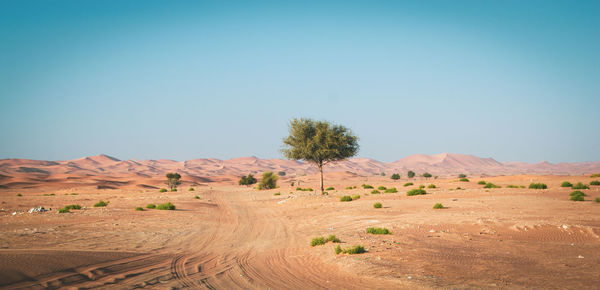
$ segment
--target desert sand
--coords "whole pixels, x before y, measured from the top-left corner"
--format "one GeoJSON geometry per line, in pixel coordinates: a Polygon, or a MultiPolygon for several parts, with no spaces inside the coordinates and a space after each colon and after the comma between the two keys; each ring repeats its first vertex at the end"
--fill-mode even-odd
{"type": "MultiPolygon", "coordinates": [[[[586,176],[531,175],[491,176],[469,175],[470,182],[461,182],[454,176],[425,179],[415,178],[412,186],[403,186],[408,180],[404,173],[401,180],[395,181],[386,176],[351,173],[346,171],[330,172],[325,175],[326,187],[335,187],[325,195],[317,194],[318,174],[288,174],[280,178],[277,189],[259,191],[251,187],[237,185],[236,176],[197,177],[183,174],[183,183],[177,192],[159,192],[157,188],[166,187],[162,171],[154,174],[113,170],[98,174],[95,162],[116,163],[103,157],[101,161],[83,158],[74,172],[26,172],[20,175],[5,169],[2,180],[0,222],[0,287],[9,289],[70,287],[85,288],[208,288],[309,289],[324,288],[347,289],[494,288],[533,288],[590,289],[600,286],[600,203],[593,202],[600,194],[600,186],[591,186],[583,203],[568,200],[572,189],[559,187],[562,181],[589,183],[593,178],[586,176]],[[335,235],[342,241],[341,248],[363,245],[368,252],[355,255],[334,253],[334,243],[311,247],[313,237],[335,235]],[[134,207],[171,202],[177,207],[174,211],[150,209],[135,212],[134,207]],[[361,184],[398,188],[398,193],[371,194],[371,189],[362,189],[361,184]],[[405,191],[434,183],[437,188],[426,188],[428,195],[407,196],[405,191]],[[375,235],[364,233],[367,227],[384,227],[392,231],[391,235],[375,235]],[[549,189],[507,188],[507,184],[528,186],[532,182],[544,182],[549,189]],[[70,204],[81,204],[82,209],[60,214],[56,210],[70,204]],[[340,196],[360,194],[360,199],[349,202],[340,202],[340,196]],[[484,189],[479,180],[491,182],[503,188],[484,189]],[[42,206],[51,211],[37,213],[26,212],[35,206],[42,206]],[[92,207],[99,200],[110,201],[107,207],[92,207]],[[296,191],[298,180],[303,188],[311,187],[316,191],[296,191]],[[384,204],[381,209],[372,208],[375,201],[384,204]],[[434,203],[443,203],[444,209],[433,209],[434,203]],[[80,171],[90,168],[87,176],[80,171]]],[[[40,169],[57,165],[38,164],[40,169]]]]}

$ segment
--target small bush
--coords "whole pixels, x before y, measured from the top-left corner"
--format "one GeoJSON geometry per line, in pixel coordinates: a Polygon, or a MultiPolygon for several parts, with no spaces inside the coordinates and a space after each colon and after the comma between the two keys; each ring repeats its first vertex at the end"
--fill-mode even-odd
{"type": "Polygon", "coordinates": [[[305,188],[297,187],[296,190],[299,191],[313,191],[313,189],[311,188],[305,188]]]}
{"type": "Polygon", "coordinates": [[[407,192],[407,196],[421,195],[425,195],[426,193],[426,191],[422,189],[414,189],[412,190],[411,190],[407,192]]]}
{"type": "Polygon", "coordinates": [[[366,233],[371,234],[391,234],[391,233],[388,229],[384,228],[380,228],[370,227],[371,228],[367,228],[366,233]]]}
{"type": "Polygon", "coordinates": [[[399,180],[401,178],[399,174],[395,173],[391,175],[391,179],[394,180],[399,180]]]}
{"type": "Polygon", "coordinates": [[[372,194],[380,194],[380,191],[376,190],[372,190],[371,193],[372,194]]]}
{"type": "Polygon", "coordinates": [[[574,195],[570,197],[570,200],[575,201],[584,201],[584,196],[582,195],[574,195]]]}
{"type": "Polygon", "coordinates": [[[187,190],[190,191],[194,191],[195,189],[191,187],[187,190]]]}
{"type": "Polygon", "coordinates": [[[562,182],[561,187],[572,187],[573,185],[573,184],[567,181],[563,181],[565,182],[562,182]]]}
{"type": "Polygon", "coordinates": [[[196,196],[193,197],[196,199],[200,199],[200,197],[196,195],[196,196]]]}
{"type": "Polygon", "coordinates": [[[370,185],[366,184],[362,184],[362,187],[365,189],[373,189],[374,187],[370,185]]]}
{"type": "Polygon", "coordinates": [[[325,189],[328,191],[335,190],[335,188],[333,187],[329,187],[325,189]]]}
{"type": "Polygon", "coordinates": [[[360,195],[358,194],[352,196],[352,200],[355,200],[360,199],[360,195]]]}
{"type": "Polygon", "coordinates": [[[373,206],[374,208],[379,209],[377,208],[382,208],[382,204],[380,202],[376,202],[373,206]]]}
{"type": "Polygon", "coordinates": [[[469,179],[465,178],[460,178],[459,181],[464,182],[469,182],[469,179]]]}
{"type": "Polygon", "coordinates": [[[284,171],[279,171],[277,174],[280,176],[286,176],[286,172],[284,171]]]}
{"type": "Polygon", "coordinates": [[[342,253],[343,250],[342,249],[340,245],[338,245],[335,247],[335,251],[336,255],[342,253]]]}
{"type": "Polygon", "coordinates": [[[352,197],[348,196],[342,196],[340,199],[341,202],[348,202],[352,201],[352,197]]]}
{"type": "Polygon", "coordinates": [[[379,186],[378,189],[379,190],[385,191],[387,188],[384,186],[379,186]]]}
{"type": "Polygon", "coordinates": [[[177,188],[173,188],[169,191],[173,192],[177,192],[177,188]]]}
{"type": "Polygon", "coordinates": [[[19,193],[15,196],[21,197],[22,195],[23,194],[19,193]]]}
{"type": "Polygon", "coordinates": [[[437,187],[433,184],[431,184],[426,187],[428,188],[434,189],[437,187]]]}
{"type": "Polygon", "coordinates": [[[547,189],[547,185],[543,183],[532,183],[529,185],[529,189],[547,189]]]}
{"type": "Polygon", "coordinates": [[[248,174],[248,176],[242,176],[238,182],[239,185],[246,185],[248,186],[256,183],[257,181],[257,180],[252,174],[248,174]]]}
{"type": "Polygon", "coordinates": [[[595,173],[597,174],[591,174],[590,176],[591,178],[595,178],[600,177],[600,173],[595,173]]]}
{"type": "Polygon", "coordinates": [[[399,191],[394,187],[390,188],[389,188],[385,190],[385,193],[396,193],[399,191]]]}
{"type": "Polygon", "coordinates": [[[156,207],[156,205],[154,204],[150,204],[146,205],[146,208],[149,209],[155,209],[156,207]]]}
{"type": "Polygon", "coordinates": [[[423,185],[419,185],[419,189],[422,189],[426,187],[423,185]]]}
{"type": "Polygon", "coordinates": [[[600,197],[596,197],[598,198],[595,198],[595,202],[600,203],[600,197]]]}
{"type": "Polygon", "coordinates": [[[339,239],[334,235],[329,235],[328,237],[328,241],[330,241],[334,243],[341,243],[341,240],[339,239]]]}
{"type": "Polygon", "coordinates": [[[576,183],[578,184],[573,185],[573,187],[571,188],[576,189],[589,189],[589,186],[586,185],[580,182],[576,183]]]}
{"type": "Polygon", "coordinates": [[[485,185],[487,183],[485,181],[481,180],[480,181],[479,180],[477,184],[481,185],[485,185]]]}
{"type": "Polygon", "coordinates": [[[596,180],[592,181],[591,180],[590,185],[592,185],[596,186],[600,185],[600,181],[596,180]]]}
{"type": "Polygon", "coordinates": [[[70,213],[69,209],[65,208],[60,208],[62,209],[59,209],[58,213],[70,213]]]}
{"type": "Polygon", "coordinates": [[[317,237],[312,239],[311,244],[312,247],[319,245],[323,245],[328,241],[323,237],[317,237]]]}
{"type": "Polygon", "coordinates": [[[510,188],[524,188],[524,186],[512,185],[508,185],[505,187],[510,188]]]}
{"type": "Polygon", "coordinates": [[[577,196],[575,195],[587,196],[584,192],[578,191],[574,191],[570,193],[570,196],[577,196]]]}
{"type": "Polygon", "coordinates": [[[404,187],[415,185],[411,182],[408,182],[406,183],[402,186],[406,186],[404,187]]]}
{"type": "Polygon", "coordinates": [[[264,172],[260,181],[258,185],[258,189],[260,190],[264,190],[273,189],[277,187],[276,183],[279,177],[280,176],[276,175],[272,172],[264,172]]]}
{"type": "Polygon", "coordinates": [[[276,196],[282,195],[280,194],[282,193],[278,192],[273,194],[276,196]]]}
{"type": "Polygon", "coordinates": [[[105,202],[102,200],[100,200],[100,201],[92,206],[97,207],[105,207],[107,206],[109,202],[105,202]]]}
{"type": "Polygon", "coordinates": [[[465,178],[468,176],[464,174],[460,174],[459,173],[458,178],[465,178]]]}
{"type": "Polygon", "coordinates": [[[501,186],[496,185],[492,183],[488,183],[483,187],[486,188],[501,188],[501,186]]]}
{"type": "Polygon", "coordinates": [[[343,250],[344,253],[351,254],[358,254],[365,253],[366,251],[362,245],[357,245],[353,247],[348,249],[343,250]]]}
{"type": "Polygon", "coordinates": [[[356,189],[356,186],[349,186],[345,188],[347,189],[346,190],[356,189]]]}
{"type": "Polygon", "coordinates": [[[71,210],[69,209],[80,210],[81,208],[82,207],[78,204],[70,204],[72,205],[68,205],[64,207],[66,209],[71,210]]]}
{"type": "Polygon", "coordinates": [[[444,207],[441,203],[437,203],[432,207],[435,209],[443,209],[444,207]]]}
{"type": "Polygon", "coordinates": [[[156,209],[161,210],[174,210],[177,208],[171,202],[167,202],[167,203],[157,205],[156,208],[156,209]]]}
{"type": "Polygon", "coordinates": [[[138,206],[138,207],[135,208],[135,211],[144,211],[144,209],[143,208],[138,206]]]}
{"type": "Polygon", "coordinates": [[[163,188],[162,188],[158,191],[162,193],[167,192],[167,189],[163,188]]]}

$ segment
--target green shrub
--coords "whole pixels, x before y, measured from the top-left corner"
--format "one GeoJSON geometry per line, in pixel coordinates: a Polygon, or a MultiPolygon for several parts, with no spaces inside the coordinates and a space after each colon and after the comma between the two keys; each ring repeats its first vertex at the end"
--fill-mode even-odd
{"type": "Polygon", "coordinates": [[[105,202],[102,200],[100,200],[100,201],[92,206],[97,207],[105,207],[107,206],[109,202],[107,202],[109,201],[105,202]]]}
{"type": "Polygon", "coordinates": [[[333,187],[329,187],[325,189],[328,191],[335,190],[335,188],[333,187]]]}
{"type": "Polygon", "coordinates": [[[196,199],[200,199],[201,198],[197,195],[193,197],[196,199]]]}
{"type": "Polygon", "coordinates": [[[296,190],[299,191],[313,191],[313,189],[311,188],[305,188],[297,187],[296,190]]]}
{"type": "Polygon", "coordinates": [[[273,189],[277,187],[276,183],[279,177],[272,172],[264,172],[260,181],[258,185],[258,189],[260,190],[264,190],[273,189]]]}
{"type": "Polygon", "coordinates": [[[339,239],[334,235],[329,235],[328,237],[328,241],[330,241],[334,243],[341,243],[341,240],[339,239]]]}
{"type": "Polygon", "coordinates": [[[352,196],[352,200],[355,200],[360,199],[360,195],[358,194],[352,196]]]}
{"type": "Polygon", "coordinates": [[[600,181],[596,180],[592,181],[591,180],[590,185],[592,185],[596,186],[600,185],[600,181]]]}
{"type": "Polygon", "coordinates": [[[379,202],[377,202],[372,206],[377,209],[378,208],[382,208],[382,204],[379,202]]]}
{"type": "Polygon", "coordinates": [[[70,210],[72,209],[77,210],[81,209],[81,206],[78,204],[70,204],[72,205],[68,205],[63,208],[70,210]]]}
{"type": "Polygon", "coordinates": [[[426,187],[428,188],[434,189],[437,187],[433,184],[431,184],[426,187]]]}
{"type": "Polygon", "coordinates": [[[396,193],[399,191],[394,187],[390,188],[389,188],[385,190],[385,193],[396,193]]]}
{"type": "Polygon", "coordinates": [[[600,203],[600,197],[596,197],[598,198],[595,198],[595,202],[600,203]]]}
{"type": "Polygon", "coordinates": [[[195,189],[191,187],[187,190],[190,191],[194,191],[195,189]]]}
{"type": "Polygon", "coordinates": [[[135,208],[136,211],[144,211],[144,209],[143,208],[138,206],[138,207],[135,208]]]}
{"type": "Polygon", "coordinates": [[[429,173],[427,172],[426,172],[421,175],[427,179],[433,176],[429,173]]]}
{"type": "Polygon", "coordinates": [[[279,171],[277,174],[280,176],[286,176],[286,172],[284,171],[279,171]]]}
{"type": "Polygon", "coordinates": [[[485,181],[481,180],[480,181],[479,180],[477,184],[481,185],[485,185],[487,183],[485,181]]]}
{"type": "Polygon", "coordinates": [[[163,188],[162,188],[158,191],[162,193],[167,192],[167,189],[163,188]]]}
{"type": "Polygon", "coordinates": [[[167,203],[157,205],[156,208],[156,209],[161,210],[174,210],[177,208],[171,202],[167,202],[167,203]]]}
{"type": "Polygon", "coordinates": [[[273,194],[276,196],[282,195],[280,194],[282,193],[278,192],[273,194]]]}
{"type": "Polygon", "coordinates": [[[15,196],[21,197],[22,195],[23,194],[19,193],[15,196]]]}
{"type": "Polygon", "coordinates": [[[155,209],[156,207],[156,205],[154,204],[149,204],[145,207],[148,209],[155,209]]]}
{"type": "Polygon", "coordinates": [[[384,186],[379,186],[378,189],[379,190],[385,191],[387,188],[384,186]]]}
{"type": "Polygon", "coordinates": [[[358,254],[365,253],[366,251],[362,245],[357,245],[353,247],[348,249],[343,250],[344,253],[351,254],[358,254]]]}
{"type": "Polygon", "coordinates": [[[459,173],[458,178],[465,178],[468,176],[464,174],[460,174],[459,173]]]}
{"type": "Polygon", "coordinates": [[[443,209],[444,207],[441,203],[437,203],[432,207],[435,209],[443,209]]]}
{"type": "Polygon", "coordinates": [[[398,180],[400,179],[400,175],[396,173],[395,173],[391,175],[391,179],[394,180],[398,180]]]}
{"type": "Polygon", "coordinates": [[[371,193],[372,194],[380,194],[380,191],[376,190],[372,190],[371,193]]]}
{"type": "Polygon", "coordinates": [[[600,173],[595,173],[597,174],[591,174],[590,176],[591,178],[595,178],[600,177],[600,173]]]}
{"type": "Polygon", "coordinates": [[[567,181],[564,181],[561,185],[561,187],[572,187],[573,185],[573,184],[567,181]]]}
{"type": "Polygon", "coordinates": [[[388,229],[384,228],[380,228],[370,227],[371,228],[367,228],[366,233],[371,234],[391,234],[391,233],[388,229]]]}
{"type": "Polygon", "coordinates": [[[510,188],[524,188],[524,186],[514,185],[508,185],[505,187],[510,188]]]}
{"type": "Polygon", "coordinates": [[[342,196],[340,199],[341,202],[347,202],[352,201],[352,197],[348,196],[342,196]]]}
{"type": "Polygon", "coordinates": [[[576,183],[578,184],[573,185],[573,187],[571,188],[576,189],[589,189],[589,186],[586,185],[580,182],[576,183]]]}
{"type": "Polygon", "coordinates": [[[529,185],[529,189],[547,189],[547,185],[543,183],[532,183],[529,185]]]}
{"type": "Polygon", "coordinates": [[[584,196],[582,195],[574,195],[570,197],[570,200],[575,201],[584,201],[584,196]]]}
{"type": "Polygon", "coordinates": [[[488,183],[483,187],[486,188],[501,188],[501,186],[496,185],[492,183],[488,183]]]}
{"type": "Polygon", "coordinates": [[[465,178],[460,178],[459,181],[462,182],[469,182],[469,179],[465,178]]]}
{"type": "Polygon", "coordinates": [[[426,191],[422,189],[414,189],[412,190],[411,190],[407,192],[407,196],[421,195],[425,195],[426,193],[426,191]]]}
{"type": "Polygon", "coordinates": [[[248,176],[242,176],[238,182],[239,185],[246,185],[248,186],[256,183],[257,181],[257,180],[252,174],[248,174],[248,176]]]}
{"type": "Polygon", "coordinates": [[[404,187],[415,185],[411,182],[408,182],[406,183],[402,186],[406,186],[404,187]]]}
{"type": "Polygon", "coordinates": [[[177,188],[173,188],[169,191],[173,192],[177,192],[177,188]]]}
{"type": "Polygon", "coordinates": [[[356,186],[349,186],[345,188],[347,189],[346,190],[356,189],[356,186]]]}
{"type": "Polygon", "coordinates": [[[585,193],[577,190],[578,191],[574,191],[570,193],[570,196],[577,196],[575,195],[588,196],[585,193]]]}
{"type": "Polygon", "coordinates": [[[366,184],[362,184],[362,187],[365,189],[373,189],[374,187],[370,185],[366,184]]]}
{"type": "Polygon", "coordinates": [[[312,247],[319,245],[323,245],[328,241],[323,237],[317,237],[312,239],[311,244],[312,247]]]}
{"type": "Polygon", "coordinates": [[[426,187],[423,185],[419,185],[419,189],[422,189],[426,187]]]}
{"type": "Polygon", "coordinates": [[[335,247],[335,251],[336,255],[339,254],[343,251],[340,245],[338,245],[335,247]]]}
{"type": "Polygon", "coordinates": [[[60,208],[62,209],[59,209],[58,213],[70,213],[69,209],[65,208],[60,208]]]}

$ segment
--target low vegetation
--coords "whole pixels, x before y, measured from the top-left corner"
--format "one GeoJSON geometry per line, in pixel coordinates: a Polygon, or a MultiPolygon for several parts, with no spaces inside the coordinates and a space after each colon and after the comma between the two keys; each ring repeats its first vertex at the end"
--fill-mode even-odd
{"type": "Polygon", "coordinates": [[[156,206],[156,209],[161,210],[174,210],[176,209],[175,205],[170,202],[168,202],[166,203],[160,204],[156,206]]]}
{"type": "Polygon", "coordinates": [[[421,195],[425,195],[426,193],[426,191],[422,189],[414,189],[412,190],[411,190],[407,192],[407,196],[421,195]]]}
{"type": "Polygon", "coordinates": [[[19,193],[15,196],[22,197],[22,195],[23,194],[19,193]]]}
{"type": "Polygon", "coordinates": [[[460,174],[459,173],[458,178],[465,178],[468,176],[465,174],[460,174]]]}
{"type": "Polygon", "coordinates": [[[144,211],[144,209],[143,208],[138,206],[138,207],[135,208],[135,211],[144,211]]]}
{"type": "Polygon", "coordinates": [[[411,182],[408,182],[406,183],[402,186],[406,186],[404,187],[415,185],[411,182]]]}
{"type": "Polygon", "coordinates": [[[575,201],[584,201],[584,196],[586,196],[583,192],[579,191],[574,191],[570,193],[570,200],[575,201]]]}
{"type": "Polygon", "coordinates": [[[574,189],[589,189],[589,186],[584,184],[580,182],[579,182],[571,187],[574,189]]]}
{"type": "Polygon", "coordinates": [[[313,189],[311,188],[305,188],[297,187],[296,190],[299,191],[311,191],[312,193],[313,189]]]}
{"type": "Polygon", "coordinates": [[[380,208],[382,208],[382,204],[379,202],[375,202],[377,203],[374,203],[373,207],[377,209],[380,208]]]}
{"type": "Polygon", "coordinates": [[[390,188],[387,188],[385,191],[385,193],[396,193],[399,191],[394,187],[390,188]]]}
{"type": "Polygon", "coordinates": [[[102,200],[100,200],[100,201],[92,206],[97,207],[106,207],[108,205],[109,201],[106,202],[102,200]]]}
{"type": "Polygon", "coordinates": [[[432,175],[430,173],[426,172],[422,174],[422,176],[427,179],[432,177],[432,175]]]}
{"type": "Polygon", "coordinates": [[[335,190],[335,188],[333,187],[329,187],[325,189],[329,191],[331,190],[335,190]]]}
{"type": "Polygon", "coordinates": [[[194,191],[195,189],[191,187],[187,190],[190,191],[194,191]]]}
{"type": "Polygon", "coordinates": [[[596,197],[598,198],[595,198],[595,202],[600,203],[600,197],[596,197]]]}
{"type": "Polygon", "coordinates": [[[510,188],[525,188],[525,186],[521,185],[508,185],[505,187],[510,188]]]}
{"type": "Polygon", "coordinates": [[[146,208],[149,209],[155,209],[156,207],[156,205],[154,204],[150,204],[146,205],[146,208]]]}
{"type": "Polygon", "coordinates": [[[276,193],[274,193],[274,196],[278,196],[282,194],[279,192],[276,193]]]}
{"type": "Polygon", "coordinates": [[[496,185],[490,182],[491,183],[487,183],[484,187],[485,188],[501,188],[501,186],[496,185]]]}
{"type": "Polygon", "coordinates": [[[480,181],[479,180],[477,184],[481,185],[485,185],[487,183],[485,181],[481,180],[480,181]]]}
{"type": "Polygon", "coordinates": [[[436,203],[433,207],[433,209],[442,209],[445,207],[440,203],[436,203]]]}
{"type": "Polygon", "coordinates": [[[196,199],[200,199],[201,198],[197,195],[193,197],[196,199]]]}
{"type": "Polygon", "coordinates": [[[529,189],[547,189],[547,185],[543,183],[532,183],[529,185],[529,189]]]}
{"type": "Polygon", "coordinates": [[[257,188],[260,190],[264,190],[273,189],[277,187],[276,183],[279,177],[272,172],[264,172],[262,176],[262,178],[258,184],[257,188]]]}
{"type": "Polygon", "coordinates": [[[63,208],[62,208],[58,210],[58,213],[70,213],[69,209],[63,208]]]}
{"type": "Polygon", "coordinates": [[[394,180],[399,180],[401,178],[400,174],[396,173],[395,173],[391,175],[391,179],[394,180]]]}
{"type": "Polygon", "coordinates": [[[357,245],[353,247],[346,249],[342,249],[340,245],[339,245],[334,248],[336,254],[344,253],[345,254],[358,254],[365,253],[366,251],[362,245],[357,245]]]}
{"type": "Polygon", "coordinates": [[[374,187],[370,185],[366,184],[362,184],[363,189],[373,189],[374,187]]]}
{"type": "Polygon", "coordinates": [[[572,187],[573,185],[573,184],[567,181],[565,181],[561,183],[561,187],[572,187]]]}
{"type": "Polygon", "coordinates": [[[246,175],[248,176],[242,176],[238,182],[239,185],[246,185],[248,186],[257,183],[257,179],[251,174],[246,175]]]}
{"type": "Polygon", "coordinates": [[[341,243],[341,240],[339,239],[334,235],[329,235],[327,240],[333,243],[341,243]]]}
{"type": "Polygon", "coordinates": [[[384,186],[379,186],[378,189],[379,190],[385,191],[387,188],[384,186]]]}
{"type": "Polygon", "coordinates": [[[591,174],[590,176],[591,178],[595,178],[600,177],[600,173],[595,173],[597,174],[591,174]]]}
{"type": "Polygon", "coordinates": [[[462,182],[469,182],[469,179],[465,178],[460,178],[459,181],[462,182]]]}
{"type": "Polygon", "coordinates": [[[427,188],[434,189],[437,187],[433,184],[431,184],[427,186],[427,188]]]}
{"type": "Polygon", "coordinates": [[[593,180],[595,181],[591,181],[590,184],[591,185],[595,186],[599,186],[600,185],[600,181],[598,180],[593,180]]]}
{"type": "Polygon", "coordinates": [[[162,188],[158,191],[162,193],[167,192],[167,189],[166,188],[162,188]]]}
{"type": "Polygon", "coordinates": [[[352,196],[352,200],[355,200],[360,199],[360,195],[358,194],[352,196]]]}
{"type": "Polygon", "coordinates": [[[177,188],[173,188],[169,191],[173,192],[177,192],[178,191],[177,188]]]}
{"type": "Polygon", "coordinates": [[[356,186],[349,186],[345,188],[347,189],[346,190],[356,189],[356,186]]]}
{"type": "Polygon", "coordinates": [[[63,208],[70,210],[72,209],[75,210],[80,210],[82,207],[78,204],[70,204],[72,205],[68,205],[63,208]]]}
{"type": "Polygon", "coordinates": [[[340,199],[341,202],[349,202],[353,200],[351,196],[342,196],[340,199]]]}
{"type": "Polygon", "coordinates": [[[328,242],[337,243],[341,243],[341,240],[339,239],[334,235],[329,235],[328,238],[322,237],[316,237],[311,240],[311,246],[314,247],[319,245],[323,245],[327,243],[328,242]]]}
{"type": "Polygon", "coordinates": [[[371,234],[391,234],[391,232],[386,228],[381,228],[369,227],[368,229],[367,227],[366,233],[371,234]]]}
{"type": "Polygon", "coordinates": [[[373,190],[372,189],[371,194],[380,194],[380,191],[378,190],[373,190]]]}

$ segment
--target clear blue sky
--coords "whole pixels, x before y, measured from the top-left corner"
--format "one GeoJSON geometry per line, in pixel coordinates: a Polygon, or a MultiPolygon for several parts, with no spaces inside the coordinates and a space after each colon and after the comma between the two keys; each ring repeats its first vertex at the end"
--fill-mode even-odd
{"type": "Polygon", "coordinates": [[[62,160],[104,153],[123,159],[188,159],[210,157],[225,159],[252,155],[263,158],[281,158],[280,150],[290,118],[301,117],[329,120],[350,127],[360,138],[360,156],[389,162],[415,153],[434,154],[445,152],[472,154],[504,161],[600,161],[600,1],[295,1],[66,1],[3,0],[0,4],[0,158],[23,158],[62,160]]]}

